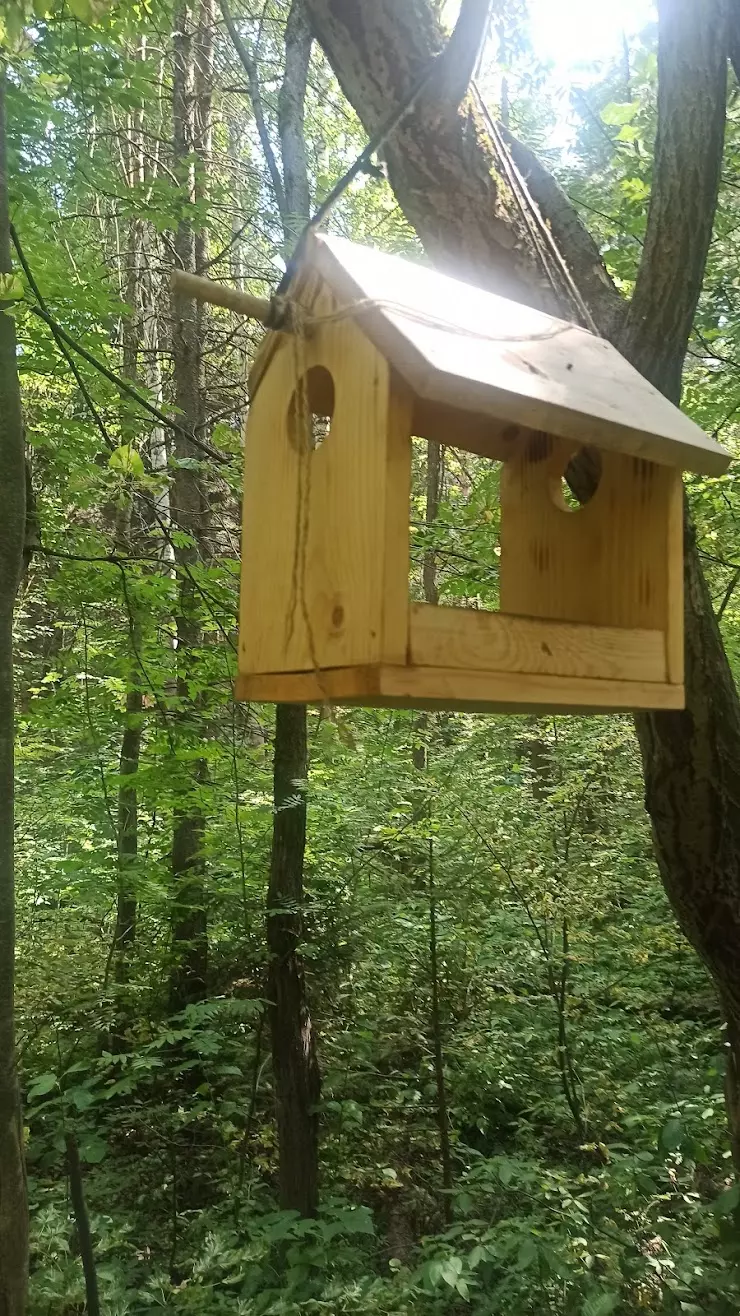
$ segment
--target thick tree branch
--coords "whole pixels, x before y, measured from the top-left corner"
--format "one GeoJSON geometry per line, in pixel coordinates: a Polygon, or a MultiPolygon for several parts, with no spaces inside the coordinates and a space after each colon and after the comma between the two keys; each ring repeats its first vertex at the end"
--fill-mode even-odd
{"type": "Polygon", "coordinates": [[[462,0],[459,16],[453,32],[445,48],[439,80],[435,80],[433,91],[435,98],[441,106],[450,111],[456,110],[464,98],[474,74],[487,33],[491,15],[493,0],[462,0]]]}
{"type": "MultiPolygon", "coordinates": [[[[532,251],[527,231],[508,191],[497,176],[484,123],[468,98],[455,114],[432,113],[428,93],[406,115],[385,148],[390,180],[400,203],[433,260],[442,268],[524,301],[555,308],[532,251]]],[[[373,136],[395,106],[402,106],[435,57],[445,48],[445,37],[428,0],[375,0],[369,5],[356,0],[304,0],[315,34],[326,52],[344,92],[360,116],[368,135],[373,136]]]]}
{"type": "Polygon", "coordinates": [[[278,98],[278,123],[283,164],[284,188],[284,224],[287,256],[291,252],[297,241],[310,213],[310,197],[304,125],[304,108],[311,50],[313,39],[303,0],[293,0],[285,29],[285,71],[278,98]]]}
{"type": "Polygon", "coordinates": [[[501,132],[514,162],[527,184],[531,197],[548,223],[557,244],[566,259],[580,291],[587,303],[602,333],[608,338],[621,321],[625,312],[625,304],[606,271],[596,243],[571,203],[551,173],[542,164],[533,151],[502,126],[501,132]]]}

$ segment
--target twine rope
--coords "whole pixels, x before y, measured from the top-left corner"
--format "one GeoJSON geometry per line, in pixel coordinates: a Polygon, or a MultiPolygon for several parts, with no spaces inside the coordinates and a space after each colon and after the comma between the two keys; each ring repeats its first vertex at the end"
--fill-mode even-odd
{"type": "Polygon", "coordinates": [[[465,338],[494,343],[527,343],[551,340],[571,330],[582,330],[580,326],[564,321],[557,321],[547,328],[534,333],[518,334],[505,333],[495,334],[471,328],[449,319],[409,307],[405,304],[384,299],[364,298],[341,306],[332,311],[316,315],[309,312],[300,302],[284,296],[274,299],[275,323],[290,325],[296,337],[309,335],[315,328],[379,311],[418,323],[426,327],[442,330],[465,338]]]}
{"type": "Polygon", "coordinates": [[[306,347],[308,335],[308,317],[301,303],[292,303],[293,329],[292,337],[294,376],[293,411],[294,438],[298,451],[298,493],[296,513],[295,536],[290,597],[286,627],[286,651],[289,647],[295,634],[296,616],[299,612],[306,631],[310,659],[325,708],[330,706],[318,655],[314,631],[306,596],[307,551],[310,523],[312,460],[314,445],[312,412],[308,392],[308,368],[306,347]]]}

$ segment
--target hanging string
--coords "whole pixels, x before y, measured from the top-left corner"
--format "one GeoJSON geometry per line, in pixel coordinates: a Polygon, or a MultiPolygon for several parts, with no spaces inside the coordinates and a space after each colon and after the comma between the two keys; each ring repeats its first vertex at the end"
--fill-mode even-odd
{"type": "Polygon", "coordinates": [[[517,166],[499,125],[491,113],[480,91],[477,82],[473,80],[471,89],[479,109],[484,117],[509,185],[526,226],[542,269],[558,298],[564,292],[575,307],[581,324],[598,336],[598,329],[589,308],[578,287],[564,258],[550,227],[545,221],[529,190],[525,179],[517,166]],[[557,270],[555,277],[544,250],[548,248],[557,270]]]}
{"type": "Polygon", "coordinates": [[[485,342],[509,344],[538,342],[554,338],[579,327],[568,321],[558,321],[548,317],[552,322],[542,330],[523,334],[505,333],[494,334],[467,326],[456,321],[412,307],[406,304],[380,298],[365,298],[337,307],[334,311],[316,315],[311,313],[299,302],[283,297],[280,303],[280,314],[289,316],[291,325],[294,314],[300,317],[302,334],[309,335],[316,328],[347,319],[359,318],[364,314],[375,312],[385,312],[427,327],[441,330],[453,335],[485,342]]]}
{"type": "Polygon", "coordinates": [[[294,318],[292,335],[294,391],[287,424],[293,428],[288,437],[298,449],[298,472],[297,508],[291,586],[286,624],[286,653],[294,639],[297,613],[301,617],[305,630],[311,663],[325,708],[329,702],[318,654],[312,620],[306,594],[307,557],[310,526],[311,487],[314,449],[313,416],[308,384],[307,319],[305,310],[300,303],[294,303],[292,309],[294,318]]]}

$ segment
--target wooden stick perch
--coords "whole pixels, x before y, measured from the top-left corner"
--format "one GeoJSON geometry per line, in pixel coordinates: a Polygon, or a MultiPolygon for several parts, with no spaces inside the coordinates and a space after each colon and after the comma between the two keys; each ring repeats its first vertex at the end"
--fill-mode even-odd
{"type": "Polygon", "coordinates": [[[180,270],[175,269],[171,277],[171,286],[173,291],[185,297],[227,308],[254,319],[265,325],[273,325],[274,318],[271,300],[253,295],[221,283],[180,270]]]}

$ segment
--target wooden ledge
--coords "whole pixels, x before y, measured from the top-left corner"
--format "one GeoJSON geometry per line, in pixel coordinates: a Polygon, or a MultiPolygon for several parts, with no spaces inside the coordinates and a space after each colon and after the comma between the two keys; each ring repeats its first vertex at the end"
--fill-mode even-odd
{"type": "Polygon", "coordinates": [[[660,630],[630,629],[546,620],[496,612],[412,603],[409,620],[409,659],[413,666],[457,668],[469,671],[485,671],[656,683],[668,680],[665,634],[660,630]]]}
{"type": "Polygon", "coordinates": [[[240,675],[235,688],[236,699],[253,702],[335,704],[355,706],[499,713],[595,713],[682,709],[685,703],[683,686],[657,682],[610,680],[505,672],[466,671],[450,668],[381,665],[310,672],[240,675]]]}

